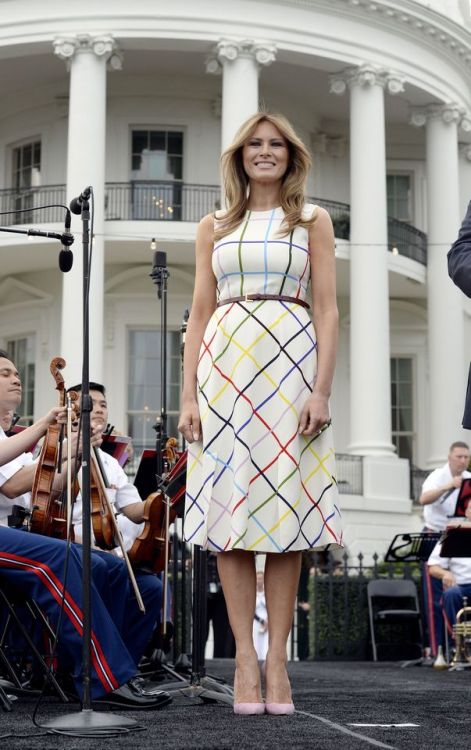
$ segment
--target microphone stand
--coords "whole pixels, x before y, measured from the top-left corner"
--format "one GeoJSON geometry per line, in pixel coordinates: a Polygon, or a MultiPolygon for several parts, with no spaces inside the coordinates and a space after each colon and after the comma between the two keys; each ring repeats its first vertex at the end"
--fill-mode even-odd
{"type": "Polygon", "coordinates": [[[83,628],[82,673],[83,694],[82,707],[79,713],[67,714],[45,722],[40,726],[54,733],[77,735],[88,734],[92,735],[99,730],[100,737],[113,736],[121,731],[125,732],[137,726],[137,721],[113,713],[97,712],[92,709],[91,691],[91,553],[90,470],[91,451],[90,438],[90,416],[92,404],[89,392],[89,308],[90,268],[89,264],[90,234],[90,207],[89,200],[92,189],[88,188],[81,194],[80,207],[82,226],[83,268],[83,356],[81,405],[82,429],[82,485],[81,489],[83,521],[82,530],[82,567],[83,573],[82,586],[83,628]]]}
{"type": "MultiPolygon", "coordinates": [[[[191,670],[189,682],[186,687],[175,688],[180,694],[190,698],[199,698],[204,702],[233,704],[233,690],[221,680],[206,675],[204,654],[206,637],[207,599],[207,578],[206,571],[207,553],[195,544],[193,551],[192,638],[191,670]]],[[[167,367],[166,346],[167,324],[167,286],[168,272],[166,266],[166,253],[157,250],[154,255],[154,265],[150,275],[158,289],[158,296],[161,301],[161,335],[162,345],[161,354],[162,378],[162,401],[161,424],[166,427],[166,373],[167,367]]],[[[171,693],[173,689],[166,687],[171,693]]]]}

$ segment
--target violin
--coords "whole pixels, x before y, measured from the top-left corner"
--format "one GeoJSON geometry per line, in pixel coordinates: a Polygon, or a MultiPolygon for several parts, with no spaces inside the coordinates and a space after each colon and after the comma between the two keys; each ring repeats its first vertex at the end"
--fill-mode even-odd
{"type": "MultiPolygon", "coordinates": [[[[32,488],[30,530],[35,533],[61,539],[67,539],[69,526],[69,514],[67,506],[62,497],[53,492],[53,484],[56,471],[61,460],[61,445],[63,429],[59,424],[49,425],[43,444],[37,465],[32,488]]],[[[50,364],[50,370],[56,384],[56,388],[59,392],[59,406],[66,406],[66,392],[61,370],[65,368],[66,362],[62,357],[55,357],[50,364]]],[[[69,398],[74,402],[77,398],[77,393],[69,393],[69,398]]]]}
{"type": "MultiPolygon", "coordinates": [[[[155,573],[160,573],[167,569],[169,554],[169,527],[176,517],[177,513],[175,508],[163,490],[159,490],[146,497],[143,515],[144,527],[141,533],[135,540],[128,553],[129,558],[133,564],[147,567],[155,573]]],[[[175,465],[177,457],[176,447],[177,441],[173,438],[169,438],[164,449],[164,457],[170,468],[175,465]]]]}
{"type": "Polygon", "coordinates": [[[114,515],[107,496],[106,489],[110,487],[97,450],[93,447],[91,453],[91,475],[90,494],[91,516],[93,533],[97,546],[105,550],[113,550],[116,546],[113,520],[111,516],[114,515]]]}

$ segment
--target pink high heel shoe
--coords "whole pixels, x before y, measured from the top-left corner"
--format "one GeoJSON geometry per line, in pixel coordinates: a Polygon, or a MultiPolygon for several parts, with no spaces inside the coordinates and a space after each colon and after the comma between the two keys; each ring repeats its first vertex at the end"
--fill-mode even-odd
{"type": "Polygon", "coordinates": [[[267,714],[276,715],[290,715],[295,712],[294,703],[279,703],[273,702],[271,703],[265,703],[265,709],[267,714]]]}
{"type": "Polygon", "coordinates": [[[245,703],[241,702],[242,703],[234,703],[233,708],[234,714],[243,715],[257,715],[265,713],[265,704],[262,702],[245,703]]]}

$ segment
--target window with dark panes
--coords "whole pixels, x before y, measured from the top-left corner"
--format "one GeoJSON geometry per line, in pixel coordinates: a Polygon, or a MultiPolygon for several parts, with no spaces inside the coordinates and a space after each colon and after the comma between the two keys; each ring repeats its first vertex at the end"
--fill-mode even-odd
{"type": "Polygon", "coordinates": [[[34,396],[35,374],[34,345],[34,335],[7,340],[6,347],[10,360],[14,363],[19,373],[22,385],[22,401],[20,405],[17,409],[17,413],[21,415],[21,424],[28,425],[33,423],[34,417],[34,396]]]}
{"type": "Polygon", "coordinates": [[[133,215],[133,219],[181,220],[182,210],[183,148],[183,132],[179,131],[137,129],[132,131],[132,161],[131,168],[133,215]]]}
{"type": "MultiPolygon", "coordinates": [[[[12,209],[18,211],[34,207],[34,193],[35,189],[40,187],[41,181],[41,141],[35,141],[12,148],[12,185],[15,191],[12,209]]],[[[23,223],[28,220],[19,212],[15,218],[16,223],[23,223]]]]}
{"type": "Polygon", "coordinates": [[[413,358],[401,357],[391,358],[391,398],[392,420],[392,440],[396,447],[398,456],[402,458],[406,458],[413,463],[415,450],[413,387],[413,358]]]}
{"type": "Polygon", "coordinates": [[[408,173],[388,173],[387,178],[387,198],[388,216],[405,222],[412,223],[413,219],[412,175],[408,173]]]}
{"type": "MultiPolygon", "coordinates": [[[[134,464],[126,469],[131,473],[136,469],[143,449],[155,447],[156,433],[153,426],[161,412],[162,404],[161,337],[160,330],[130,330],[128,338],[128,396],[127,411],[128,435],[132,437],[134,452],[134,464]]],[[[166,340],[167,382],[166,394],[167,432],[169,437],[179,437],[177,429],[180,399],[181,373],[180,331],[168,331],[166,340]]]]}

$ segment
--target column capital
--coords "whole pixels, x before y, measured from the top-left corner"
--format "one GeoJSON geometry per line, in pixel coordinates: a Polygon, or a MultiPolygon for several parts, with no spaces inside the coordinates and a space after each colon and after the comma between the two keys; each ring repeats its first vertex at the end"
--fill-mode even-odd
{"type": "Polygon", "coordinates": [[[471,120],[468,114],[464,108],[455,103],[445,103],[441,104],[433,104],[422,107],[412,107],[410,110],[410,124],[416,127],[422,127],[430,120],[440,120],[446,124],[457,123],[461,125],[464,131],[468,132],[471,128],[471,120]]]}
{"type": "Polygon", "coordinates": [[[206,60],[206,72],[213,74],[220,74],[224,64],[234,62],[238,57],[252,58],[258,67],[267,66],[274,62],[276,58],[277,47],[273,43],[248,39],[241,40],[233,39],[221,39],[215,46],[206,60]]]}
{"type": "Polygon", "coordinates": [[[95,35],[83,34],[71,35],[56,37],[53,42],[54,53],[61,59],[69,63],[77,54],[86,52],[94,54],[99,58],[104,58],[112,70],[121,70],[123,57],[112,35],[108,34],[95,35]]]}
{"type": "Polygon", "coordinates": [[[339,73],[330,76],[330,92],[339,95],[344,94],[347,89],[353,86],[359,86],[366,88],[376,85],[386,89],[391,95],[395,95],[404,91],[404,79],[397,73],[369,64],[347,68],[339,73]]]}
{"type": "Polygon", "coordinates": [[[466,161],[471,162],[471,144],[469,143],[459,143],[459,153],[466,161]]]}

